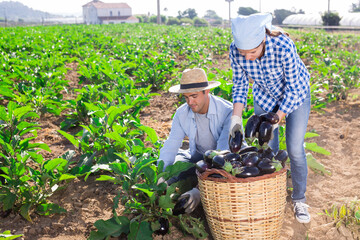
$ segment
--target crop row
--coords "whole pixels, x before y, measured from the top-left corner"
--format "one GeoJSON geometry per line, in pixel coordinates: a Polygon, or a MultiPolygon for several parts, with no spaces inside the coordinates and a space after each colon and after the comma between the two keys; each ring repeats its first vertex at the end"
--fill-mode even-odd
{"type": "MultiPolygon", "coordinates": [[[[159,178],[168,179],[190,166],[183,164],[169,166],[164,172],[156,163],[161,142],[152,128],[142,125],[139,117],[142,109],[150,104],[151,97],[159,90],[165,90],[176,81],[178,74],[186,68],[199,67],[206,69],[210,80],[217,80],[222,83],[213,93],[231,101],[231,71],[227,59],[228,46],[231,40],[231,33],[228,29],[146,25],[135,25],[21,27],[0,29],[0,100],[3,104],[0,108],[0,203],[3,215],[12,211],[18,212],[30,222],[32,211],[45,215],[67,211],[59,206],[48,202],[47,198],[60,187],[74,178],[101,172],[100,181],[109,181],[121,185],[122,189],[114,200],[114,217],[108,220],[95,222],[98,231],[91,233],[90,239],[101,239],[107,236],[118,236],[125,232],[132,240],[140,232],[149,237],[159,226],[157,219],[175,218],[187,232],[199,238],[206,235],[200,220],[187,216],[173,216],[174,200],[169,196],[176,196],[175,186],[167,188],[164,184],[157,184],[159,178]],[[38,126],[37,120],[46,114],[65,115],[65,120],[61,123],[59,132],[75,146],[75,151],[69,151],[54,159],[44,159],[39,150],[51,151],[46,144],[36,142],[38,126]],[[69,99],[63,96],[72,91],[67,78],[71,63],[76,63],[81,88],[73,90],[74,97],[69,99]],[[124,216],[117,216],[115,211],[119,203],[125,206],[124,216]],[[76,127],[81,130],[72,136],[68,130],[76,127]],[[145,142],[150,142],[153,147],[145,147],[145,142]],[[129,213],[136,217],[132,219],[127,218],[129,213]]],[[[356,36],[330,35],[323,32],[308,33],[294,31],[298,52],[311,71],[313,109],[324,107],[327,101],[345,98],[348,90],[359,85],[358,52],[351,49],[358,46],[356,36]]],[[[244,118],[248,118],[253,111],[250,107],[244,118]]],[[[248,106],[253,106],[252,98],[248,97],[248,106]]]]}

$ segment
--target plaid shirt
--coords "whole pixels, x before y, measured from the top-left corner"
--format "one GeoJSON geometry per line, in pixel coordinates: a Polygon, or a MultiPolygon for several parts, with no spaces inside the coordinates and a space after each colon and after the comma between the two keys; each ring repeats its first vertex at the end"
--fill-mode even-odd
{"type": "Polygon", "coordinates": [[[230,51],[229,55],[233,72],[233,103],[241,102],[246,106],[249,86],[249,78],[254,79],[253,88],[253,93],[254,99],[265,111],[269,112],[277,105],[281,106],[278,108],[285,113],[288,114],[298,108],[304,101],[306,96],[309,91],[310,87],[309,81],[310,77],[309,73],[296,51],[296,47],[293,41],[287,36],[283,34],[277,37],[273,37],[266,35],[266,47],[263,57],[254,61],[248,60],[240,54],[233,42],[230,46],[230,51]]]}

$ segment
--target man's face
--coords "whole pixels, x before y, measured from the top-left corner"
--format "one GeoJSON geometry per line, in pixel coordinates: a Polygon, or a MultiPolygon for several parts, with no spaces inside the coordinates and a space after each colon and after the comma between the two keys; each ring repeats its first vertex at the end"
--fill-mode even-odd
{"type": "Polygon", "coordinates": [[[194,113],[198,113],[203,114],[207,113],[209,104],[209,95],[208,97],[209,90],[204,90],[206,91],[195,92],[187,93],[183,93],[183,95],[187,103],[194,113]]]}

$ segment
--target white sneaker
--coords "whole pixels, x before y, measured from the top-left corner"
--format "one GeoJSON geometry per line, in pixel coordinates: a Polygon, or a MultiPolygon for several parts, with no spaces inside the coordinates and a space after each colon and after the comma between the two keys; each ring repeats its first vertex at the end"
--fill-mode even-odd
{"type": "Polygon", "coordinates": [[[311,219],[310,215],[308,211],[309,206],[306,204],[302,202],[295,202],[294,205],[294,210],[295,216],[298,222],[301,223],[309,223],[311,219]]]}

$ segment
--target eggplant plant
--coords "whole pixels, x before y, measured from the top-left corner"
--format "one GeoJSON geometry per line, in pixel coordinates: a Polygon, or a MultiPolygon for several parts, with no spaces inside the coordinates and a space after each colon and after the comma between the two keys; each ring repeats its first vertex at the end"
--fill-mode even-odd
{"type": "Polygon", "coordinates": [[[104,170],[109,172],[109,174],[100,176],[96,181],[109,181],[121,186],[122,188],[114,199],[113,217],[107,220],[99,220],[93,225],[98,229],[90,233],[89,240],[99,239],[103,239],[111,237],[118,237],[122,235],[126,235],[128,239],[152,239],[152,234],[159,234],[163,235],[169,232],[169,227],[176,220],[183,230],[201,239],[207,236],[202,222],[188,215],[174,215],[173,212],[175,205],[174,195],[178,195],[175,184],[169,186],[164,182],[159,182],[160,178],[167,180],[175,176],[193,166],[193,163],[179,162],[169,166],[163,171],[164,162],[160,161],[156,166],[157,159],[156,154],[152,153],[153,149],[143,149],[141,154],[136,157],[127,158],[123,156],[122,161],[110,163],[104,170]],[[126,208],[120,217],[116,211],[120,202],[126,208]]]}

